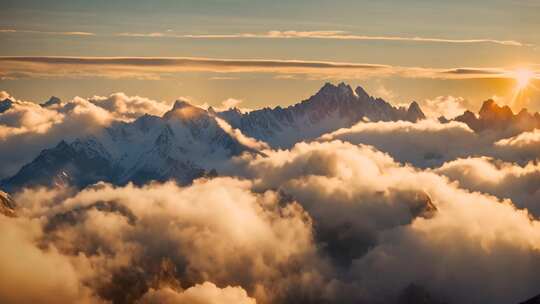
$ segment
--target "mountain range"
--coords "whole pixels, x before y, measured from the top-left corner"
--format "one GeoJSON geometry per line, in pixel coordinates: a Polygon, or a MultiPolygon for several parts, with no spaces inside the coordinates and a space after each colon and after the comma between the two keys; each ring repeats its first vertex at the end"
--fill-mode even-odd
{"type": "MultiPolygon", "coordinates": [[[[316,94],[301,102],[285,108],[279,106],[273,109],[267,108],[244,113],[235,108],[215,114],[227,121],[232,127],[240,130],[247,136],[269,143],[274,148],[288,148],[298,142],[316,138],[323,134],[342,128],[351,126],[362,120],[373,121],[392,121],[405,120],[414,122],[426,117],[416,102],[412,102],[408,108],[400,107],[395,107],[382,99],[373,97],[367,94],[363,88],[357,87],[354,91],[349,85],[342,83],[336,86],[327,82],[316,94]]],[[[213,113],[213,109],[208,109],[213,113]]]]}
{"type": "MultiPolygon", "coordinates": [[[[173,179],[180,184],[187,184],[199,177],[216,174],[225,160],[245,152],[259,153],[221,125],[220,119],[247,136],[269,144],[273,148],[288,148],[298,142],[312,140],[326,133],[351,126],[361,121],[397,121],[401,120],[414,122],[426,118],[417,102],[412,102],[407,108],[393,106],[382,99],[371,97],[361,86],[354,89],[344,83],[336,85],[327,83],[315,94],[302,102],[286,107],[265,108],[245,113],[236,108],[218,111],[211,107],[206,110],[181,100],[176,101],[171,109],[162,116],[144,115],[131,122],[115,122],[93,134],[67,142],[63,140],[53,147],[45,149],[32,161],[24,166],[14,175],[0,182],[0,188],[12,192],[24,187],[37,185],[52,186],[70,185],[79,188],[101,181],[122,185],[128,183],[143,184],[153,180],[162,181],[173,179]]],[[[454,119],[465,123],[476,132],[502,129],[514,133],[540,127],[540,113],[530,114],[524,110],[515,115],[508,106],[500,107],[492,100],[487,100],[477,115],[469,111],[454,119]]],[[[7,100],[0,102],[0,113],[8,111],[12,102],[7,100]]],[[[61,102],[54,97],[41,105],[45,107],[61,102]]],[[[440,118],[440,122],[448,122],[445,118],[440,118]]]]}
{"type": "MultiPolygon", "coordinates": [[[[478,115],[477,115],[470,111],[466,111],[461,115],[455,118],[455,120],[465,123],[473,130],[476,132],[491,131],[503,131],[504,136],[515,135],[525,131],[530,131],[536,128],[540,128],[540,113],[529,113],[527,109],[523,109],[515,115],[509,106],[499,106],[494,100],[490,99],[483,103],[478,115]]],[[[443,117],[441,120],[445,120],[443,117]]]]}
{"type": "MultiPolygon", "coordinates": [[[[415,101],[407,108],[395,107],[381,99],[370,97],[360,86],[353,91],[351,87],[343,83],[336,85],[327,83],[314,95],[308,99],[286,108],[278,107],[272,109],[268,108],[244,113],[235,108],[220,113],[211,108],[205,110],[180,100],[175,102],[171,110],[161,116],[144,115],[132,122],[116,122],[93,135],[76,139],[70,142],[62,141],[54,147],[43,150],[33,161],[23,167],[13,176],[2,181],[1,187],[11,192],[25,186],[42,185],[69,185],[81,188],[99,181],[105,181],[120,185],[130,182],[142,184],[152,180],[162,181],[174,179],[181,184],[187,184],[198,177],[215,174],[218,167],[224,160],[244,152],[257,153],[225,130],[215,118],[220,118],[246,135],[265,142],[276,148],[289,147],[297,142],[316,138],[323,134],[340,128],[349,127],[361,120],[378,121],[390,121],[401,120],[416,121],[426,117],[415,101]]],[[[56,98],[52,98],[41,106],[47,107],[51,104],[61,102],[56,98]]],[[[5,111],[9,110],[9,103],[4,101],[5,111]]]]}

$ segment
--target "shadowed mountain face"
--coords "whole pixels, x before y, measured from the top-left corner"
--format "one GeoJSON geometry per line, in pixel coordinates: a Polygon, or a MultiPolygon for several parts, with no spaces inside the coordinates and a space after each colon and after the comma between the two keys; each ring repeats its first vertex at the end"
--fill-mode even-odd
{"type": "Polygon", "coordinates": [[[415,284],[411,284],[406,288],[405,288],[399,297],[396,304],[446,304],[446,302],[441,301],[433,297],[426,289],[419,285],[415,284]]]}
{"type": "Polygon", "coordinates": [[[3,113],[9,109],[10,109],[13,103],[13,101],[9,99],[5,99],[1,101],[0,102],[0,114],[3,113]]]}
{"type": "MultiPolygon", "coordinates": [[[[161,117],[145,115],[130,123],[118,122],[92,135],[69,142],[62,141],[55,147],[43,150],[32,162],[24,166],[16,175],[3,181],[0,185],[8,191],[14,191],[22,187],[32,185],[70,185],[81,188],[99,181],[105,181],[120,185],[130,182],[141,184],[154,180],[161,181],[173,179],[182,184],[188,184],[193,180],[206,174],[231,157],[251,150],[219,126],[214,116],[218,116],[246,135],[268,143],[274,148],[289,147],[300,141],[311,140],[325,133],[351,126],[361,121],[395,121],[399,120],[416,121],[426,117],[415,101],[407,108],[396,108],[383,100],[371,97],[359,86],[354,92],[351,87],[343,83],[336,85],[327,83],[312,97],[295,105],[285,108],[263,109],[243,114],[237,108],[217,113],[212,108],[205,110],[183,101],[177,101],[171,110],[161,117]]],[[[60,99],[53,97],[41,106],[46,107],[59,103],[60,99]]],[[[8,108],[10,103],[4,100],[3,105],[8,108]]]]}
{"type": "Polygon", "coordinates": [[[277,148],[284,148],[289,147],[300,141],[314,139],[326,133],[342,128],[349,127],[363,120],[376,121],[392,121],[405,120],[414,122],[426,117],[417,103],[413,102],[408,108],[399,108],[391,105],[382,99],[369,96],[360,86],[354,90],[343,82],[336,86],[327,82],[315,95],[308,99],[286,108],[278,107],[272,109],[266,108],[242,114],[238,109],[233,109],[216,114],[228,122],[233,127],[239,129],[246,135],[264,141],[277,148]]]}
{"type": "Polygon", "coordinates": [[[518,304],[540,304],[540,294],[532,298],[530,298],[530,299],[520,303],[518,304]]]}
{"type": "Polygon", "coordinates": [[[99,181],[105,181],[120,185],[130,182],[142,184],[152,180],[161,181],[173,179],[182,184],[187,184],[211,171],[214,165],[233,156],[249,150],[224,131],[206,111],[182,101],[177,101],[173,108],[162,117],[145,115],[130,123],[118,122],[94,135],[74,140],[71,144],[63,141],[53,148],[44,150],[30,163],[26,165],[14,176],[2,182],[2,187],[8,191],[14,191],[24,186],[39,185],[58,186],[69,185],[81,188],[99,181]]]}
{"type": "Polygon", "coordinates": [[[505,136],[517,134],[526,131],[530,131],[536,128],[540,128],[540,113],[529,113],[526,109],[522,109],[518,114],[514,114],[509,106],[499,106],[491,99],[484,102],[478,114],[478,116],[470,111],[466,111],[462,115],[455,118],[455,120],[465,123],[476,132],[493,131],[504,133],[505,136]]]}

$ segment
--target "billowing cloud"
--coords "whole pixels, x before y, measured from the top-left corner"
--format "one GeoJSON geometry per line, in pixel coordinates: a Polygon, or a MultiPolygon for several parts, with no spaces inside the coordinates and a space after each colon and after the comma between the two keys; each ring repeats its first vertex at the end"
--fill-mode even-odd
{"type": "Polygon", "coordinates": [[[513,303],[531,296],[538,292],[534,283],[539,277],[538,271],[528,269],[540,261],[540,222],[532,219],[526,210],[518,210],[508,201],[501,201],[495,197],[465,190],[436,174],[398,165],[388,156],[371,148],[333,141],[321,143],[298,144],[291,150],[265,151],[266,156],[245,156],[237,161],[233,169],[255,180],[255,190],[277,189],[297,201],[313,219],[317,240],[338,265],[344,265],[338,272],[344,281],[355,287],[354,291],[348,289],[347,284],[339,286],[339,296],[335,302],[357,301],[391,303],[411,284],[423,286],[433,297],[452,303],[513,303]]]}
{"type": "Polygon", "coordinates": [[[496,142],[496,145],[503,147],[517,147],[522,148],[527,147],[534,146],[540,143],[540,130],[536,129],[530,132],[524,132],[515,136],[510,138],[502,139],[496,142]]]}
{"type": "Polygon", "coordinates": [[[132,120],[145,114],[160,116],[162,115],[171,108],[170,104],[163,102],[158,102],[145,97],[135,96],[128,96],[124,93],[114,93],[107,97],[95,96],[89,99],[90,102],[108,111],[117,115],[119,119],[128,120],[126,121],[132,120]]]}
{"type": "Polygon", "coordinates": [[[461,97],[445,96],[439,96],[433,99],[430,99],[419,102],[423,112],[428,117],[434,118],[436,119],[442,116],[448,119],[452,119],[458,116],[463,114],[466,110],[472,108],[468,101],[461,97]]]}
{"type": "Polygon", "coordinates": [[[478,158],[472,158],[460,159],[446,163],[434,171],[448,177],[452,180],[458,181],[461,187],[474,191],[478,191],[491,194],[501,198],[510,198],[519,208],[525,208],[538,217],[540,216],[540,191],[537,190],[540,183],[540,166],[532,162],[522,166],[513,163],[503,162],[492,158],[484,157],[478,158]]]}
{"type": "MultiPolygon", "coordinates": [[[[25,218],[40,219],[42,233],[35,243],[53,245],[64,258],[82,273],[76,273],[96,297],[121,303],[131,302],[144,296],[151,304],[151,299],[172,296],[171,292],[158,290],[166,287],[178,290],[188,288],[176,298],[210,300],[221,294],[226,298],[253,302],[242,289],[254,297],[268,303],[281,301],[288,291],[288,281],[304,284],[297,277],[310,270],[304,268],[303,261],[311,261],[317,265],[317,259],[312,241],[311,221],[299,205],[290,201],[282,205],[280,195],[271,191],[256,194],[250,191],[251,182],[220,178],[209,181],[202,180],[187,188],[181,188],[172,183],[149,185],[141,188],[128,185],[122,189],[102,184],[75,194],[69,192],[51,193],[40,189],[24,191],[14,198],[19,203],[18,215],[25,218]],[[243,286],[226,288],[220,291],[205,281],[210,281],[219,286],[243,286]]],[[[33,274],[22,270],[20,276],[33,274]]]]}
{"type": "Polygon", "coordinates": [[[130,121],[145,114],[161,115],[170,108],[168,104],[137,96],[128,96],[123,93],[116,93],[106,97],[95,96],[88,99],[76,97],[68,101],[62,101],[53,98],[49,104],[41,105],[31,102],[17,100],[5,93],[3,94],[10,99],[11,103],[0,115],[0,144],[3,148],[0,152],[0,162],[3,164],[0,169],[0,178],[13,174],[23,165],[27,163],[44,149],[53,147],[62,140],[69,141],[76,138],[91,134],[114,122],[123,121],[130,121]]]}
{"type": "Polygon", "coordinates": [[[339,303],[395,303],[410,286],[419,286],[434,298],[451,303],[516,303],[538,293],[536,281],[540,280],[540,223],[525,210],[516,209],[511,201],[463,189],[434,171],[424,171],[397,163],[389,156],[371,147],[336,141],[298,144],[289,150],[265,150],[263,154],[246,154],[235,158],[222,174],[238,176],[198,180],[192,186],[180,187],[172,183],[117,187],[101,183],[77,193],[69,190],[28,189],[16,195],[18,220],[33,221],[37,233],[31,244],[39,244],[40,251],[54,247],[60,256],[75,269],[75,276],[92,297],[119,302],[186,301],[208,301],[215,298],[264,303],[332,302],[339,303]]]}
{"type": "Polygon", "coordinates": [[[3,232],[0,236],[0,244],[3,248],[0,253],[0,283],[0,299],[5,303],[63,303],[67,302],[74,303],[99,303],[92,295],[90,290],[83,285],[77,267],[73,264],[52,245],[44,248],[38,244],[37,240],[43,236],[38,220],[31,220],[10,218],[0,215],[0,228],[3,232]]]}
{"type": "Polygon", "coordinates": [[[198,106],[204,109],[209,109],[210,107],[215,111],[219,112],[228,110],[233,109],[237,109],[243,113],[253,111],[253,109],[249,108],[242,107],[241,105],[244,101],[240,99],[232,98],[228,98],[224,100],[218,105],[211,106],[207,103],[199,104],[198,106]]]}
{"type": "Polygon", "coordinates": [[[495,146],[498,151],[500,156],[507,160],[519,161],[523,163],[532,160],[537,160],[540,156],[539,150],[540,146],[540,130],[536,129],[529,132],[524,132],[512,137],[500,139],[495,144],[495,146]]]}
{"type": "MultiPolygon", "coordinates": [[[[119,186],[100,183],[81,190],[65,188],[27,188],[14,195],[17,219],[0,216],[1,235],[0,268],[9,270],[0,275],[0,290],[0,299],[8,302],[155,303],[322,303],[397,303],[410,289],[419,288],[431,297],[449,303],[517,303],[540,293],[536,282],[540,281],[540,228],[537,185],[540,181],[540,167],[533,161],[537,156],[535,131],[500,140],[500,134],[474,132],[461,122],[442,123],[427,119],[417,122],[365,122],[324,135],[313,142],[301,142],[288,149],[274,150],[219,121],[221,128],[258,153],[245,153],[220,164],[218,178],[202,178],[183,188],[172,182],[119,186]]],[[[109,125],[131,121],[144,113],[160,115],[169,108],[167,104],[140,97],[117,93],[107,97],[77,98],[65,102],[54,98],[43,105],[13,99],[0,115],[2,132],[0,156],[6,172],[35,156],[43,146],[53,145],[59,140],[83,136],[109,125]]],[[[448,112],[463,101],[442,99],[433,102],[433,111],[448,112]]],[[[232,100],[226,103],[235,107],[239,102],[232,100]]]]}
{"type": "Polygon", "coordinates": [[[372,145],[380,150],[388,153],[401,162],[407,162],[419,167],[426,167],[443,164],[442,162],[464,156],[480,154],[492,144],[492,139],[487,136],[479,136],[464,124],[456,122],[452,122],[445,124],[440,123],[434,120],[423,120],[416,123],[402,121],[394,122],[359,123],[353,127],[339,130],[322,136],[319,140],[326,141],[337,139],[346,141],[356,144],[365,144],[372,145]]]}
{"type": "Polygon", "coordinates": [[[356,144],[367,144],[387,153],[397,160],[403,163],[410,163],[418,167],[437,167],[448,161],[469,157],[482,156],[487,156],[511,162],[516,162],[523,164],[537,160],[540,156],[538,152],[538,145],[534,142],[535,131],[523,133],[514,137],[503,139],[508,132],[503,129],[499,131],[491,129],[481,133],[474,132],[465,124],[453,121],[446,123],[441,123],[434,119],[427,119],[414,123],[402,121],[392,122],[361,122],[349,128],[344,128],[321,136],[318,141],[328,141],[337,139],[356,144]]]}
{"type": "Polygon", "coordinates": [[[239,142],[249,148],[259,151],[259,150],[268,149],[269,145],[266,143],[247,136],[242,133],[239,129],[235,129],[228,123],[224,120],[218,117],[214,117],[219,126],[227,133],[234,138],[239,142]]]}
{"type": "Polygon", "coordinates": [[[209,282],[193,286],[182,292],[178,292],[169,288],[165,288],[157,290],[149,290],[138,302],[141,304],[227,304],[231,303],[244,304],[255,304],[256,300],[247,296],[247,293],[240,287],[228,287],[221,289],[214,284],[209,282]]]}

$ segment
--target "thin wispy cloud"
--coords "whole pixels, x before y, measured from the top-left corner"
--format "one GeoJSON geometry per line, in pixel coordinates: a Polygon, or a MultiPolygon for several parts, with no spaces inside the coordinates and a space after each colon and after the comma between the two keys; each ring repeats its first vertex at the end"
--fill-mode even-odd
{"type": "Polygon", "coordinates": [[[319,39],[373,41],[390,41],[436,43],[466,44],[489,43],[508,46],[529,46],[531,45],[514,40],[502,40],[485,38],[477,39],[453,39],[445,38],[423,37],[417,36],[411,37],[387,35],[372,36],[366,35],[358,35],[343,31],[297,31],[293,30],[283,31],[274,31],[276,30],[263,33],[244,33],[222,34],[176,34],[169,32],[133,33],[121,33],[117,36],[130,37],[166,38],[201,39],[241,39],[243,38],[252,39],[319,39]]]}
{"type": "Polygon", "coordinates": [[[124,37],[147,38],[167,38],[190,39],[317,39],[340,40],[375,41],[414,42],[423,43],[437,43],[460,44],[471,44],[488,43],[506,46],[513,46],[520,47],[534,45],[514,40],[506,40],[486,38],[464,39],[458,39],[434,37],[411,36],[379,35],[374,36],[353,34],[347,31],[331,30],[300,31],[292,30],[281,31],[276,30],[260,33],[250,33],[212,34],[177,34],[169,30],[165,32],[151,32],[145,33],[131,32],[117,33],[110,35],[105,34],[101,35],[92,32],[76,31],[48,31],[16,29],[0,29],[0,33],[22,33],[33,34],[56,35],[81,36],[109,36],[124,37]]]}
{"type": "MultiPolygon", "coordinates": [[[[123,78],[158,79],[163,76],[169,76],[176,73],[195,72],[234,73],[269,73],[279,75],[305,75],[311,78],[334,78],[357,79],[394,76],[409,78],[464,79],[499,78],[513,78],[512,70],[503,68],[480,68],[470,67],[450,68],[410,67],[365,63],[293,60],[257,59],[227,59],[188,57],[50,57],[44,56],[33,57],[13,56],[11,57],[0,57],[0,77],[4,79],[25,78],[73,78],[90,77],[123,78]]],[[[535,77],[540,77],[540,71],[535,71],[535,77]]]]}
{"type": "Polygon", "coordinates": [[[54,31],[46,31],[30,30],[8,29],[0,29],[0,33],[23,33],[36,34],[51,35],[55,35],[76,36],[96,36],[96,34],[91,32],[75,31],[60,31],[62,32],[54,31]]]}

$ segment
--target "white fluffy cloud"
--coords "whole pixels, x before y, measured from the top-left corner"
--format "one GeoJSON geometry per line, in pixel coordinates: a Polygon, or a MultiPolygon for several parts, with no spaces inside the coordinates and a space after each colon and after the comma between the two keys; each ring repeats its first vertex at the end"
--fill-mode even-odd
{"type": "Polygon", "coordinates": [[[433,99],[423,100],[420,104],[422,110],[427,117],[438,119],[441,115],[448,119],[451,119],[464,113],[466,110],[472,108],[468,101],[461,97],[447,96],[440,96],[433,99]]]}
{"type": "Polygon", "coordinates": [[[525,162],[531,160],[535,160],[540,158],[540,130],[536,129],[529,132],[524,132],[515,136],[507,138],[502,139],[496,142],[495,145],[496,148],[505,159],[509,160],[525,162]]]}
{"type": "Polygon", "coordinates": [[[382,151],[386,152],[399,161],[411,163],[416,166],[427,167],[441,164],[442,162],[462,156],[481,154],[491,146],[492,140],[487,136],[480,136],[473,131],[464,124],[457,122],[442,124],[434,120],[423,120],[416,123],[402,121],[392,122],[359,123],[350,128],[338,130],[322,136],[319,140],[326,141],[337,139],[346,141],[356,144],[369,144],[382,151]]]}
{"type": "Polygon", "coordinates": [[[501,198],[510,198],[518,207],[527,209],[536,216],[540,216],[540,191],[537,190],[540,183],[540,165],[532,162],[522,166],[513,163],[503,162],[492,158],[484,157],[472,158],[460,159],[446,163],[442,166],[434,171],[460,183],[460,186],[474,191],[478,191],[491,194],[501,198]]]}
{"type": "Polygon", "coordinates": [[[402,121],[392,122],[381,122],[359,123],[351,127],[338,130],[321,136],[318,141],[342,140],[355,144],[366,144],[371,145],[384,152],[388,153],[397,160],[403,163],[409,163],[418,167],[437,167],[446,162],[461,158],[487,156],[511,162],[517,162],[521,164],[536,160],[540,157],[537,131],[526,132],[510,138],[503,138],[507,132],[488,131],[480,133],[476,133],[463,123],[453,121],[448,123],[441,123],[435,120],[427,119],[415,123],[402,121]]]}
{"type": "Polygon", "coordinates": [[[433,295],[450,303],[514,303],[538,293],[535,283],[540,277],[538,266],[540,259],[540,222],[532,220],[527,210],[517,210],[509,200],[501,201],[495,197],[465,190],[436,174],[398,165],[388,156],[371,148],[333,141],[323,143],[299,144],[289,151],[265,151],[266,156],[245,156],[237,161],[235,168],[256,181],[255,188],[259,191],[269,188],[278,190],[298,201],[313,219],[317,240],[337,263],[346,266],[339,273],[347,279],[339,288],[342,301],[392,302],[411,283],[422,285],[433,295]]]}
{"type": "MultiPolygon", "coordinates": [[[[179,187],[172,183],[117,187],[99,184],[79,192],[40,189],[26,190],[16,195],[18,220],[32,221],[33,225],[19,227],[36,230],[34,238],[21,242],[42,256],[54,252],[77,286],[71,294],[119,302],[186,301],[215,302],[215,298],[260,303],[334,302],[345,303],[370,302],[394,303],[411,283],[421,286],[433,297],[452,303],[514,303],[538,293],[536,282],[540,279],[540,223],[525,210],[516,209],[510,201],[464,189],[433,171],[424,171],[396,163],[390,156],[368,146],[333,141],[298,144],[290,150],[266,150],[263,155],[244,155],[233,160],[227,174],[239,176],[196,181],[192,186],[179,187]]],[[[20,270],[21,281],[30,280],[30,272],[20,270]]],[[[2,260],[8,264],[15,257],[8,255],[2,260]]],[[[24,237],[17,235],[11,241],[24,237]]]]}
{"type": "MultiPolygon", "coordinates": [[[[0,150],[0,179],[4,178],[15,173],[23,165],[27,163],[37,156],[41,150],[53,147],[62,140],[69,140],[86,135],[91,134],[97,130],[116,121],[129,121],[145,114],[161,115],[170,107],[166,104],[137,96],[133,97],[127,96],[123,93],[116,93],[106,97],[94,97],[87,99],[76,97],[69,101],[54,103],[45,107],[35,103],[17,100],[12,97],[13,104],[4,112],[0,114],[0,145],[4,148],[0,150]]],[[[9,97],[5,92],[4,96],[9,97]]]]}
{"type": "Polygon", "coordinates": [[[240,287],[228,287],[221,289],[214,284],[209,282],[193,286],[182,292],[178,292],[169,288],[165,288],[157,290],[151,290],[146,293],[139,302],[141,304],[227,304],[231,303],[242,304],[255,304],[256,300],[247,296],[247,293],[240,287]]]}
{"type": "MultiPolygon", "coordinates": [[[[432,297],[450,303],[517,303],[540,293],[536,282],[540,281],[540,228],[537,186],[540,182],[540,167],[533,161],[538,157],[537,130],[501,140],[498,134],[477,134],[460,122],[442,124],[434,120],[416,122],[391,122],[362,123],[327,134],[311,143],[300,142],[290,149],[274,150],[226,126],[221,126],[234,137],[262,153],[243,154],[222,165],[219,178],[197,180],[191,186],[181,187],[171,182],[119,187],[101,183],[79,191],[71,189],[26,189],[15,195],[18,218],[0,218],[0,265],[0,299],[10,303],[40,302],[121,303],[341,303],[399,303],[399,299],[410,286],[419,286],[432,297]]],[[[108,97],[76,98],[67,102],[56,102],[46,107],[17,100],[0,117],[0,143],[1,176],[10,173],[39,152],[63,139],[79,137],[111,124],[132,120],[145,113],[160,115],[168,109],[168,105],[143,98],[117,93],[108,97]]],[[[441,100],[433,103],[434,111],[449,113],[457,109],[456,101],[441,100]]]]}
{"type": "Polygon", "coordinates": [[[0,283],[0,300],[4,303],[63,303],[67,302],[74,303],[99,303],[97,299],[92,296],[90,290],[83,285],[76,267],[52,245],[43,247],[35,241],[43,236],[37,220],[18,219],[8,218],[0,215],[0,245],[2,249],[0,253],[0,283]]]}
{"type": "MultiPolygon", "coordinates": [[[[18,212],[21,217],[41,219],[43,233],[36,243],[53,245],[65,258],[64,263],[75,263],[81,255],[88,268],[79,268],[85,284],[100,298],[122,302],[130,302],[139,298],[150,288],[158,289],[163,286],[190,288],[193,284],[202,283],[209,280],[220,286],[241,286],[254,296],[267,302],[284,297],[287,290],[287,280],[298,281],[295,277],[303,274],[302,260],[317,260],[312,240],[311,221],[299,205],[291,202],[281,206],[279,194],[271,191],[257,194],[250,191],[251,183],[228,178],[220,178],[209,181],[200,181],[189,187],[181,188],[172,183],[150,185],[140,188],[129,185],[121,189],[102,184],[78,193],[59,193],[42,190],[26,190],[15,197],[20,206],[18,212]]],[[[207,291],[210,286],[204,285],[193,290],[187,289],[180,297],[188,299],[199,296],[202,288],[207,291]]],[[[244,294],[236,289],[224,288],[223,294],[240,300],[244,294]]],[[[147,297],[159,296],[160,292],[153,292],[147,297]]],[[[20,275],[32,275],[21,270],[20,275]]],[[[246,303],[252,302],[245,296],[246,303]]]]}

